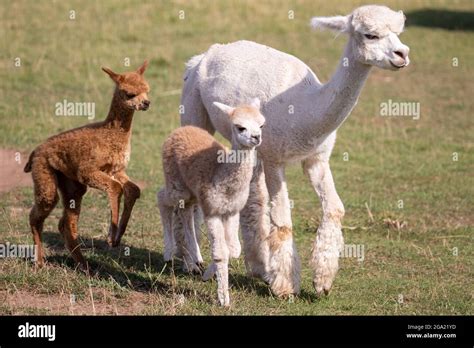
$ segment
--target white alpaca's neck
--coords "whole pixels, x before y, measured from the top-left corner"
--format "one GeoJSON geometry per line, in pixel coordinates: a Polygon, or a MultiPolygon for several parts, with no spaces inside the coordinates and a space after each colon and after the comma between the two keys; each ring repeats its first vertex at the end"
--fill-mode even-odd
{"type": "Polygon", "coordinates": [[[356,104],[359,96],[370,71],[372,66],[360,63],[354,57],[352,47],[352,38],[350,38],[346,46],[336,71],[330,80],[315,92],[317,96],[311,96],[320,103],[315,111],[316,127],[319,135],[326,135],[331,133],[337,129],[346,119],[356,104]]]}

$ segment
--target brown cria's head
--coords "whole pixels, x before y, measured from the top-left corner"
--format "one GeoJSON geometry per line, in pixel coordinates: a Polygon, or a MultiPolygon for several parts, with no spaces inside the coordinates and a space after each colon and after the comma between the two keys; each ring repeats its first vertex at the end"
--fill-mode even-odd
{"type": "Polygon", "coordinates": [[[125,108],[136,110],[148,110],[151,101],[148,98],[149,86],[143,76],[149,61],[145,61],[136,71],[123,73],[124,74],[118,74],[114,72],[109,68],[103,67],[102,70],[107,73],[116,84],[116,95],[125,108]]]}

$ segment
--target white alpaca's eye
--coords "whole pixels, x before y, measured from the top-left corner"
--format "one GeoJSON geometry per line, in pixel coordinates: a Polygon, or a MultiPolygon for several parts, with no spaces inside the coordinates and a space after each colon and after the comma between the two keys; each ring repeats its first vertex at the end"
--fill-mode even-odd
{"type": "Polygon", "coordinates": [[[247,129],[245,127],[237,126],[238,131],[241,132],[243,132],[247,129]]]}
{"type": "Polygon", "coordinates": [[[379,38],[379,37],[375,35],[365,34],[364,35],[365,37],[370,40],[374,40],[379,38]]]}

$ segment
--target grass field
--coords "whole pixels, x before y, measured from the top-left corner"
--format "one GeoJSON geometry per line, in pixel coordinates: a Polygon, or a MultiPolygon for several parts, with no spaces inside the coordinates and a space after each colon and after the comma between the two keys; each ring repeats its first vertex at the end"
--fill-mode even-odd
{"type": "MultiPolygon", "coordinates": [[[[55,104],[64,100],[96,102],[96,119],[105,118],[114,86],[100,69],[102,65],[120,71],[132,69],[123,65],[127,57],[135,68],[147,57],[151,62],[146,75],[152,89],[150,111],[135,114],[129,176],[145,185],[120,250],[108,251],[105,244],[109,213],[105,195],[92,189],[85,196],[79,229],[86,258],[100,272],[91,279],[76,271],[56,228],[62,207],[58,206],[45,223],[44,241],[47,247],[47,267],[36,272],[30,262],[17,259],[0,260],[0,314],[225,314],[276,315],[367,314],[473,314],[474,219],[473,80],[474,4],[470,1],[383,1],[387,6],[404,11],[409,21],[401,40],[410,46],[411,67],[397,73],[374,69],[352,114],[339,131],[331,163],[336,186],[346,208],[344,223],[345,244],[364,245],[365,259],[344,258],[330,296],[316,299],[309,263],[310,248],[321,216],[320,204],[298,165],[287,170],[296,241],[303,265],[301,296],[290,300],[274,298],[264,283],[246,276],[243,258],[232,261],[230,275],[232,307],[224,310],[217,306],[215,282],[205,282],[164,264],[161,224],[154,195],[163,182],[160,147],[167,134],[180,124],[178,110],[185,60],[216,42],[230,42],[244,38],[265,44],[300,57],[326,82],[335,69],[346,40],[329,33],[311,32],[308,23],[311,16],[347,14],[363,1],[193,1],[160,2],[150,1],[1,1],[0,48],[0,147],[26,154],[50,135],[89,122],[86,117],[56,117],[55,104]],[[421,119],[380,117],[380,104],[389,100],[420,102],[421,119]],[[294,11],[294,19],[288,19],[288,11],[294,11]]],[[[20,187],[0,194],[0,243],[32,243],[27,219],[33,196],[31,187],[20,187]]],[[[210,261],[206,237],[203,241],[205,258],[210,261]]]]}

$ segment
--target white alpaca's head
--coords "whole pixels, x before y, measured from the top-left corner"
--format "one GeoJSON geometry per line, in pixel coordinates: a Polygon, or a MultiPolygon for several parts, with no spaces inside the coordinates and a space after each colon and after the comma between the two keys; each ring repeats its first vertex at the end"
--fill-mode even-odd
{"type": "Polygon", "coordinates": [[[398,70],[408,65],[410,61],[408,56],[409,48],[400,41],[399,36],[403,30],[405,21],[405,17],[402,11],[394,11],[387,7],[376,5],[367,5],[355,9],[351,14],[346,16],[324,17],[314,17],[311,21],[312,27],[320,29],[328,29],[333,31],[346,33],[351,37],[350,44],[355,59],[361,63],[376,66],[385,69],[394,70],[398,70]]]}
{"type": "Polygon", "coordinates": [[[233,107],[217,102],[213,103],[215,106],[228,115],[232,125],[232,143],[245,148],[253,148],[259,146],[262,141],[262,129],[265,122],[265,118],[260,111],[260,103],[259,99],[255,98],[248,105],[244,105],[237,107],[233,107]]]}

